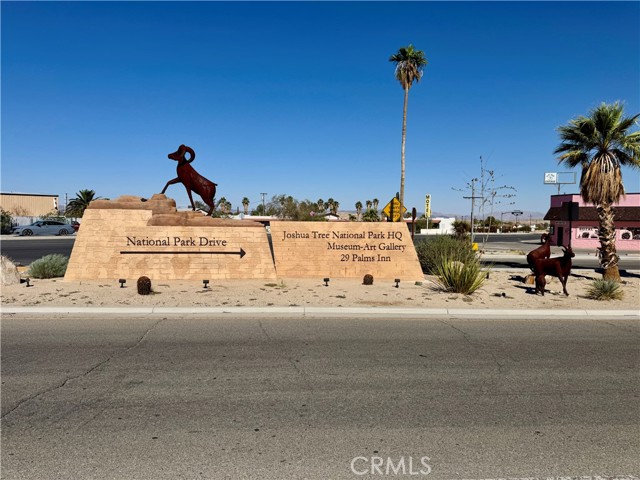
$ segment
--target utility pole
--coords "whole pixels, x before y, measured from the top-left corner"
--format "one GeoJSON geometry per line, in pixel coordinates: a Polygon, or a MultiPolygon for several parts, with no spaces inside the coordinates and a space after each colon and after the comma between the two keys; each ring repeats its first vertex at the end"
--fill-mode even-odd
{"type": "Polygon", "coordinates": [[[261,191],[260,195],[262,195],[262,201],[263,211],[263,215],[266,215],[265,198],[265,197],[267,194],[266,192],[262,193],[261,191]]]}
{"type": "Polygon", "coordinates": [[[482,198],[484,197],[480,196],[475,196],[475,184],[478,180],[476,177],[471,180],[471,186],[472,196],[463,196],[464,199],[471,199],[471,242],[473,246],[474,240],[474,217],[475,199],[482,198]]]}

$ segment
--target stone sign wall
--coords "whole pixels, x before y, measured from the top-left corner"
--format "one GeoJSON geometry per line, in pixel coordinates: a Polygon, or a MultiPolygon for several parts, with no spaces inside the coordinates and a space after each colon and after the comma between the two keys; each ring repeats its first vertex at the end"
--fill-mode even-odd
{"type": "Polygon", "coordinates": [[[376,278],[385,279],[420,280],[424,278],[409,230],[405,223],[370,222],[292,222],[280,221],[271,223],[271,233],[277,276],[285,278],[321,278],[325,277],[342,278],[361,278],[366,274],[371,274],[376,278]]]}
{"type": "Polygon", "coordinates": [[[92,202],[84,214],[82,224],[78,232],[64,280],[136,279],[144,275],[154,280],[168,280],[275,279],[276,275],[266,232],[262,224],[255,222],[225,220],[206,217],[197,212],[177,212],[174,201],[162,195],[154,195],[150,200],[144,201],[138,197],[121,197],[114,201],[101,200],[92,202]]]}
{"type": "Polygon", "coordinates": [[[103,200],[94,201],[86,211],[74,245],[65,277],[69,281],[119,279],[134,280],[144,275],[154,280],[197,280],[303,278],[360,278],[370,273],[376,279],[422,280],[423,276],[409,231],[405,223],[331,222],[301,222],[271,221],[271,250],[266,230],[260,222],[214,219],[197,212],[177,212],[174,201],[159,193],[148,200],[124,195],[115,201],[103,200]]]}

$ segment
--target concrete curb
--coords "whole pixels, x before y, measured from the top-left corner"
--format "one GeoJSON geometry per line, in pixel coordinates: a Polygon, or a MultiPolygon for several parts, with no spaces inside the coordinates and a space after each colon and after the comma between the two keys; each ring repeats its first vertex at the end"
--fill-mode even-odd
{"type": "Polygon", "coordinates": [[[612,319],[640,320],[640,310],[589,310],[573,309],[569,310],[547,309],[528,310],[516,309],[487,309],[403,308],[333,307],[203,307],[199,308],[181,307],[1,307],[0,315],[17,314],[47,315],[51,314],[72,315],[203,315],[226,316],[278,316],[311,318],[362,317],[372,318],[391,317],[413,318],[440,317],[492,318],[497,317],[522,318],[546,318],[551,319],[559,317],[587,318],[604,317],[612,319]]]}

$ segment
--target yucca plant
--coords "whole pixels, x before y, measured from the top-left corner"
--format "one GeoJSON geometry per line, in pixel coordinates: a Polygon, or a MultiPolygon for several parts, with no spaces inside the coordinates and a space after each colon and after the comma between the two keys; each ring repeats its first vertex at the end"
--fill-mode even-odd
{"type": "Polygon", "coordinates": [[[68,257],[58,254],[50,254],[32,262],[29,267],[28,275],[33,278],[46,279],[50,278],[63,277],[66,271],[68,263],[68,257]]]}
{"type": "Polygon", "coordinates": [[[416,242],[415,247],[423,272],[430,274],[435,274],[436,267],[445,261],[457,261],[465,264],[475,259],[477,255],[472,249],[470,242],[457,239],[448,235],[434,235],[436,236],[416,242]]]}
{"type": "Polygon", "coordinates": [[[588,289],[586,293],[587,298],[600,301],[621,300],[624,295],[619,283],[616,281],[612,280],[596,279],[588,289]]]}
{"type": "Polygon", "coordinates": [[[488,270],[483,270],[477,258],[471,259],[464,263],[450,258],[443,258],[443,261],[435,266],[434,274],[438,277],[436,281],[437,286],[448,292],[459,293],[467,295],[471,294],[482,287],[487,277],[488,270]]]}

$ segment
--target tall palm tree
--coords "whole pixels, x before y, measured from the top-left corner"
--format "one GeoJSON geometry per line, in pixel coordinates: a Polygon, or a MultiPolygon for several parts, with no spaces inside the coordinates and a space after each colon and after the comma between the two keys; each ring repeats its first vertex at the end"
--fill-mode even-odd
{"type": "Polygon", "coordinates": [[[361,216],[363,206],[362,202],[358,201],[357,201],[355,205],[357,217],[359,220],[360,214],[361,216]]]}
{"type": "Polygon", "coordinates": [[[65,215],[71,217],[82,217],[86,209],[89,205],[91,201],[100,199],[100,197],[95,197],[95,190],[84,189],[86,190],[81,190],[76,194],[76,198],[69,201],[65,208],[65,215]]]}
{"type": "Polygon", "coordinates": [[[325,208],[326,209],[324,200],[321,198],[319,199],[318,199],[316,203],[317,203],[318,209],[320,213],[324,212],[325,208]]]}
{"type": "Polygon", "coordinates": [[[366,202],[365,202],[367,210],[371,210],[372,206],[372,201],[370,200],[366,200],[366,202]]]}
{"type": "Polygon", "coordinates": [[[331,211],[333,215],[337,216],[337,213],[340,206],[340,204],[338,201],[334,201],[332,206],[331,211]]]}
{"type": "Polygon", "coordinates": [[[404,101],[402,131],[401,156],[401,177],[399,197],[401,206],[404,206],[405,165],[406,124],[407,116],[408,97],[409,91],[414,82],[419,82],[423,75],[424,69],[428,63],[426,59],[423,51],[417,50],[410,44],[409,46],[400,48],[397,53],[390,57],[388,61],[396,63],[395,76],[404,90],[404,101]]]}
{"type": "Polygon", "coordinates": [[[599,219],[599,230],[598,234],[601,246],[601,264],[604,278],[619,281],[618,257],[616,253],[614,217],[612,205],[618,202],[624,194],[622,179],[621,166],[640,168],[640,131],[628,132],[631,127],[638,124],[639,113],[632,117],[624,117],[623,105],[618,102],[612,104],[603,103],[590,111],[588,117],[580,116],[570,121],[568,125],[557,128],[562,143],[555,149],[554,154],[562,154],[558,157],[559,163],[572,167],[581,166],[580,194],[585,203],[592,203],[596,208],[599,219]]]}
{"type": "Polygon", "coordinates": [[[249,210],[250,200],[246,197],[244,197],[241,202],[243,206],[245,215],[248,215],[249,210]]]}
{"type": "Polygon", "coordinates": [[[379,200],[376,198],[374,198],[372,202],[373,208],[373,209],[377,211],[378,209],[379,204],[379,200]]]}

